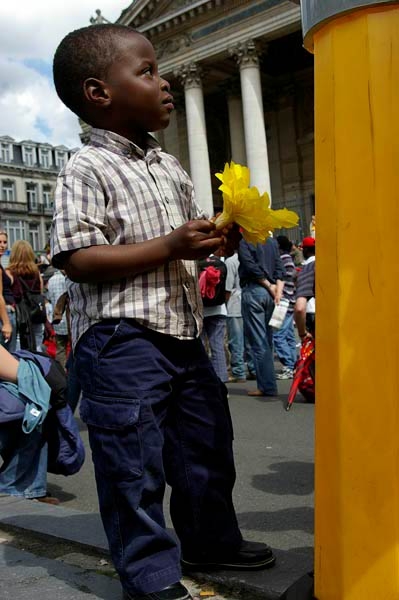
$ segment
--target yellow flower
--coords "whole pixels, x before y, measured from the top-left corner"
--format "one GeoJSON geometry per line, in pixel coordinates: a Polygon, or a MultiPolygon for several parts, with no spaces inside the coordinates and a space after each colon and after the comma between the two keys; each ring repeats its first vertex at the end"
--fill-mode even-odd
{"type": "Polygon", "coordinates": [[[219,188],[223,194],[223,211],[215,220],[216,228],[221,229],[230,223],[237,223],[242,229],[243,236],[246,241],[253,244],[264,243],[274,229],[295,227],[298,223],[299,218],[295,212],[285,209],[274,210],[270,208],[270,199],[266,191],[262,196],[256,187],[249,187],[250,177],[249,169],[232,161],[230,165],[226,163],[223,173],[216,173],[216,177],[223,182],[219,188]]]}

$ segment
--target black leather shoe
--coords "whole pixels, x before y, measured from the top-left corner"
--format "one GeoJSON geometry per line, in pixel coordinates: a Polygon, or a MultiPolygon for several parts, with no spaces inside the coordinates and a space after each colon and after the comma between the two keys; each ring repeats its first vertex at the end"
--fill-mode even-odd
{"type": "Polygon", "coordinates": [[[186,588],[179,582],[167,587],[159,591],[143,595],[138,596],[129,594],[124,590],[124,600],[194,600],[186,588]]]}
{"type": "Polygon", "coordinates": [[[247,541],[243,540],[242,544],[239,550],[232,554],[218,557],[213,557],[209,555],[198,557],[188,555],[184,555],[181,561],[182,566],[186,570],[209,570],[213,569],[228,570],[254,570],[267,568],[273,566],[276,559],[270,547],[262,543],[247,541]]]}

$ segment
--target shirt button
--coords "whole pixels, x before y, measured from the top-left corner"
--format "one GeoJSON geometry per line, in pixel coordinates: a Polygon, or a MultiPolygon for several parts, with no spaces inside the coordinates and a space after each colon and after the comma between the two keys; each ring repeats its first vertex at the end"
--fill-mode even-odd
{"type": "Polygon", "coordinates": [[[167,197],[165,197],[165,200],[168,204],[169,202],[169,198],[167,197]]]}

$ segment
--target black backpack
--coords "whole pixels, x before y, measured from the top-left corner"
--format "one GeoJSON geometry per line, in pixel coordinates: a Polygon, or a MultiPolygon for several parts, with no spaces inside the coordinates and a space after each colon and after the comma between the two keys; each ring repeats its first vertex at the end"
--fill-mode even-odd
{"type": "Polygon", "coordinates": [[[24,310],[33,324],[44,324],[47,319],[47,315],[45,305],[45,296],[40,292],[33,292],[22,278],[18,278],[22,286],[23,295],[19,304],[24,304],[20,308],[24,310]]]}
{"type": "Polygon", "coordinates": [[[216,256],[211,256],[198,261],[199,275],[199,283],[203,305],[207,307],[216,306],[225,303],[225,287],[227,272],[227,268],[224,262],[216,256]]]}

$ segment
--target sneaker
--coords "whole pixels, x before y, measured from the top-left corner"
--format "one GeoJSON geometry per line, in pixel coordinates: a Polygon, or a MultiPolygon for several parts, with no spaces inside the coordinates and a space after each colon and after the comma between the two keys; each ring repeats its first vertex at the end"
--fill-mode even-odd
{"type": "Polygon", "coordinates": [[[228,379],[228,383],[246,383],[246,379],[245,377],[241,378],[236,377],[232,376],[231,375],[228,379]]]}
{"type": "Polygon", "coordinates": [[[48,494],[48,495],[41,497],[32,498],[29,500],[31,500],[52,505],[58,505],[60,504],[60,500],[59,499],[48,494]]]}
{"type": "Polygon", "coordinates": [[[267,568],[273,566],[276,560],[271,548],[267,545],[262,543],[247,541],[243,540],[240,548],[235,552],[229,555],[227,554],[222,557],[200,556],[196,557],[183,555],[181,562],[183,568],[187,570],[212,570],[216,569],[225,570],[255,570],[267,568]]]}
{"type": "Polygon", "coordinates": [[[123,596],[124,600],[194,600],[186,588],[179,582],[167,587],[157,592],[153,592],[148,594],[140,595],[132,595],[125,591],[123,596]]]}
{"type": "Polygon", "coordinates": [[[287,368],[289,367],[284,367],[281,372],[277,373],[276,375],[276,379],[282,380],[291,379],[293,378],[293,369],[287,368]]]}

